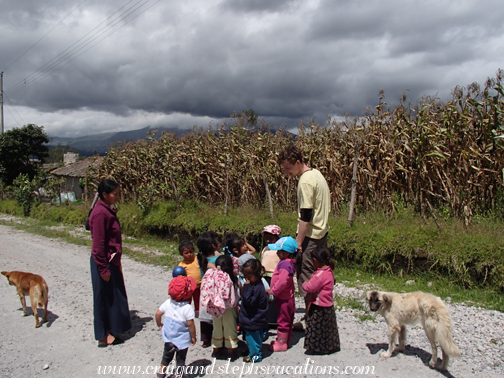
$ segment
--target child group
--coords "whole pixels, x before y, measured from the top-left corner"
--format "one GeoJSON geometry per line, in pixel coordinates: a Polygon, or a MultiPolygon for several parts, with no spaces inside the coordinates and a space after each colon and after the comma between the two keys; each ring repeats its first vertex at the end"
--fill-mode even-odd
{"type": "MultiPolygon", "coordinates": [[[[200,323],[200,335],[203,347],[213,347],[212,357],[236,360],[236,349],[238,345],[238,333],[242,334],[248,348],[248,355],[242,359],[246,362],[260,362],[262,358],[261,348],[268,330],[268,323],[277,325],[277,339],[270,344],[270,349],[274,352],[286,351],[290,344],[295,313],[294,284],[298,246],[293,237],[281,237],[281,228],[275,225],[265,226],[262,233],[266,245],[261,254],[261,262],[252,255],[256,250],[241,237],[235,234],[227,235],[222,253],[220,237],[211,231],[199,236],[196,243],[199,252],[196,257],[192,242],[180,243],[179,250],[183,260],[174,271],[174,276],[169,285],[168,293],[170,298],[161,305],[155,315],[156,322],[162,333],[165,346],[158,377],[164,377],[168,366],[176,354],[176,367],[184,367],[188,348],[196,343],[196,329],[194,319],[197,313],[200,323]],[[161,319],[164,314],[164,325],[161,319]]],[[[334,274],[334,263],[325,247],[312,252],[313,263],[316,270],[302,285],[307,294],[306,329],[304,344],[307,354],[329,354],[341,350],[333,300],[334,274]]]]}

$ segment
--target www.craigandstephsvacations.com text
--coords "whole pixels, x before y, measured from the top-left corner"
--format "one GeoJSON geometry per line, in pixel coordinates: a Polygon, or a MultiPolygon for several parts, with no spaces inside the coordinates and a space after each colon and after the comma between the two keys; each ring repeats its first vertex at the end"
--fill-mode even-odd
{"type": "MultiPolygon", "coordinates": [[[[229,359],[225,365],[217,366],[215,357],[212,363],[205,366],[198,365],[178,366],[170,364],[163,373],[169,375],[182,376],[183,374],[200,375],[209,375],[213,374],[224,375],[232,375],[238,378],[253,375],[271,375],[276,374],[289,376],[304,375],[370,375],[375,373],[375,366],[325,366],[315,365],[313,360],[307,358],[304,364],[295,366],[281,365],[268,365],[249,363],[242,363],[241,367],[240,365],[231,366],[229,359]]],[[[143,375],[154,374],[160,372],[160,366],[150,366],[144,367],[132,365],[127,365],[121,366],[118,365],[114,366],[98,366],[98,375],[114,375],[118,374],[131,375],[143,375]]]]}

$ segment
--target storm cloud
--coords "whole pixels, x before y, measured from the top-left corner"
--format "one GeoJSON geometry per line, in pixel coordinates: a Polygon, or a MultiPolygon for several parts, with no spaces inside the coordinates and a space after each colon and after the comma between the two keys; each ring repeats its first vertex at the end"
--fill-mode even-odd
{"type": "Polygon", "coordinates": [[[361,116],[366,108],[377,104],[379,90],[383,89],[388,103],[397,103],[403,92],[413,102],[426,95],[447,99],[455,85],[467,85],[475,81],[482,83],[504,65],[504,10],[497,0],[467,1],[311,1],[289,0],[279,1],[225,0],[221,1],[91,0],[1,1],[0,26],[0,70],[4,70],[5,112],[6,129],[29,123],[42,124],[50,135],[69,136],[161,126],[187,128],[217,124],[235,112],[252,109],[269,123],[295,126],[302,120],[314,119],[323,124],[327,116],[361,116]]]}

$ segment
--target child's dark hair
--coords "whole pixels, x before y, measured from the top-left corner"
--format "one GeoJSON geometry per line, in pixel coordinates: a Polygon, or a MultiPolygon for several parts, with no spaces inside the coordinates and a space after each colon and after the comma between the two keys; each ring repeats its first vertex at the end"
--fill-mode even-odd
{"type": "Polygon", "coordinates": [[[259,280],[262,278],[265,273],[265,269],[261,264],[259,260],[255,259],[248,259],[244,264],[242,268],[242,272],[245,268],[248,268],[252,270],[252,274],[259,280]]]}
{"type": "Polygon", "coordinates": [[[234,285],[236,286],[238,285],[238,281],[236,276],[233,271],[233,263],[231,257],[228,255],[221,255],[216,259],[215,264],[215,265],[220,267],[223,272],[227,273],[230,277],[234,285]]]}
{"type": "Polygon", "coordinates": [[[186,249],[193,250],[194,252],[194,246],[192,242],[190,241],[184,241],[180,243],[178,249],[180,254],[182,255],[183,250],[186,249]]]}
{"type": "Polygon", "coordinates": [[[234,249],[240,250],[244,242],[244,239],[235,233],[231,233],[226,236],[226,252],[230,255],[234,255],[234,249]]]}
{"type": "Polygon", "coordinates": [[[197,256],[198,262],[200,267],[205,274],[207,267],[208,262],[206,257],[211,255],[215,252],[213,246],[214,240],[212,237],[210,232],[206,232],[201,234],[196,241],[196,244],[198,248],[199,252],[197,256]]]}
{"type": "Polygon", "coordinates": [[[210,234],[214,241],[214,245],[222,245],[221,238],[219,234],[213,231],[210,231],[210,234]]]}
{"type": "Polygon", "coordinates": [[[314,258],[321,263],[325,265],[327,265],[331,267],[331,271],[335,269],[335,261],[333,260],[328,248],[324,247],[323,248],[317,249],[313,251],[312,252],[312,258],[314,258]]]}

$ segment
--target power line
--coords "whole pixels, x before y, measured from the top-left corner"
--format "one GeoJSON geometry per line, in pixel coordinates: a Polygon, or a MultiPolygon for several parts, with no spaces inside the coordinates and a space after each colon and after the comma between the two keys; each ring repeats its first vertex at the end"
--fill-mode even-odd
{"type": "MultiPolygon", "coordinates": [[[[26,124],[21,116],[14,105],[13,106],[12,102],[8,96],[7,96],[4,91],[4,95],[7,100],[12,108],[13,108],[18,115],[21,120],[23,124],[26,124]]],[[[10,112],[12,116],[12,114],[9,109],[9,113],[10,112]]],[[[15,118],[13,117],[16,121],[19,124],[15,118]]]]}
{"type": "Polygon", "coordinates": [[[46,76],[51,72],[74,60],[83,53],[102,41],[161,1],[159,0],[149,7],[136,15],[114,30],[112,30],[116,25],[146,5],[151,0],[140,0],[127,9],[104,26],[80,43],[78,43],[111,18],[133,0],[132,0],[120,8],[105,20],[57,56],[30,75],[25,79],[19,82],[8,90],[11,95],[18,92],[23,89],[46,76]],[[80,51],[104,35],[105,36],[81,52],[80,51]]]}
{"type": "Polygon", "coordinates": [[[14,120],[18,125],[19,127],[23,127],[22,126],[14,116],[12,112],[10,111],[9,107],[6,107],[6,108],[11,115],[14,120]]]}
{"type": "Polygon", "coordinates": [[[88,0],[83,0],[78,6],[69,13],[61,20],[58,23],[36,42],[24,52],[17,58],[6,67],[3,71],[5,71],[15,63],[34,47],[58,26],[68,17],[84,3],[88,0]]]}
{"type": "MultiPolygon", "coordinates": [[[[81,48],[81,46],[87,41],[80,42],[84,39],[90,34],[92,33],[116,14],[118,13],[130,3],[135,0],[130,0],[95,27],[52,59],[44,64],[35,71],[19,82],[7,90],[12,94],[18,92],[22,88],[32,81],[35,81],[51,70],[53,68],[66,59],[81,48]]],[[[101,28],[87,39],[87,40],[91,38],[95,35],[100,33],[103,29],[101,28]]],[[[145,0],[139,0],[135,5],[142,1],[145,0]]],[[[127,11],[132,8],[130,7],[126,12],[127,11]]],[[[120,17],[121,15],[117,16],[120,17]]],[[[103,27],[106,28],[107,26],[103,27]]]]}

